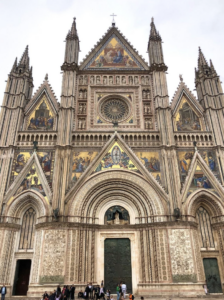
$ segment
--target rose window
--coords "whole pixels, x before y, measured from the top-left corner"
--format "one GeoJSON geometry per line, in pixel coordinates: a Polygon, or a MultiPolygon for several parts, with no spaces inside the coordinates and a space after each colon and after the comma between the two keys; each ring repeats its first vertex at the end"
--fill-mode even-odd
{"type": "Polygon", "coordinates": [[[129,114],[129,109],[128,104],[124,101],[120,99],[106,99],[102,104],[100,108],[100,112],[103,118],[108,121],[111,122],[121,122],[127,118],[129,114]]]}

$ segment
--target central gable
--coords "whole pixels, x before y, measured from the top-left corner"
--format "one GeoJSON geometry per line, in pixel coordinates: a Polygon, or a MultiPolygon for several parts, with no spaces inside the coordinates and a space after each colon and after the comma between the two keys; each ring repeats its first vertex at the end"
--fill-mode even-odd
{"type": "Polygon", "coordinates": [[[88,56],[84,60],[80,65],[80,70],[124,70],[148,70],[149,68],[146,62],[120,32],[116,27],[111,27],[108,31],[106,35],[100,40],[88,56]]]}

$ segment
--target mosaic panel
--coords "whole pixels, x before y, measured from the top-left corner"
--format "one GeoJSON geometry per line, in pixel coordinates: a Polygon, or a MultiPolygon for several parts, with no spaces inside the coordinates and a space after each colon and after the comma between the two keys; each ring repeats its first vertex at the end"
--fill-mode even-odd
{"type": "MultiPolygon", "coordinates": [[[[37,152],[37,155],[41,166],[51,188],[52,184],[53,174],[53,170],[54,152],[46,151],[42,151],[44,152],[37,152]]],[[[15,152],[15,158],[13,164],[11,179],[11,183],[13,182],[24,167],[27,162],[31,156],[33,152],[24,149],[24,150],[21,149],[15,152]]]]}
{"type": "Polygon", "coordinates": [[[189,104],[186,97],[183,96],[179,107],[177,112],[175,116],[175,130],[180,131],[201,131],[201,121],[200,119],[189,104]]]}
{"type": "Polygon", "coordinates": [[[87,168],[94,158],[97,156],[98,152],[74,152],[73,156],[72,169],[72,181],[75,182],[79,179],[82,174],[87,168]]]}
{"type": "Polygon", "coordinates": [[[34,190],[38,192],[43,196],[44,196],[47,201],[47,198],[43,187],[37,173],[36,167],[37,166],[33,165],[30,170],[26,175],[25,177],[18,188],[13,196],[14,197],[21,193],[22,192],[29,189],[34,190]]]}
{"type": "Polygon", "coordinates": [[[135,152],[138,157],[145,167],[156,179],[160,184],[161,182],[161,171],[160,164],[159,153],[157,152],[135,152]]]}
{"type": "Polygon", "coordinates": [[[47,100],[46,96],[44,95],[40,103],[31,114],[29,117],[27,127],[28,130],[34,130],[49,129],[53,129],[54,119],[53,113],[51,109],[47,100]]]}
{"type": "Polygon", "coordinates": [[[132,171],[139,172],[139,171],[130,158],[122,148],[117,142],[115,142],[108,152],[102,159],[97,167],[94,172],[97,172],[109,169],[127,169],[132,171]]]}
{"type": "Polygon", "coordinates": [[[98,52],[96,57],[88,64],[87,68],[90,69],[137,69],[142,68],[139,64],[129,52],[127,49],[118,38],[114,35],[107,41],[107,42],[104,47],[103,49],[102,49],[98,52]]]}

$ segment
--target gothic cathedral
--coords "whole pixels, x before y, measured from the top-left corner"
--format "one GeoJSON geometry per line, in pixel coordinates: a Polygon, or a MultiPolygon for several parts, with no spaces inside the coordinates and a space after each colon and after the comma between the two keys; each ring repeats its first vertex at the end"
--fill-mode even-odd
{"type": "Polygon", "coordinates": [[[33,95],[33,80],[27,46],[20,61],[15,60],[8,77],[0,118],[0,282],[8,287],[8,297],[22,295],[39,299],[45,290],[52,291],[59,284],[75,284],[77,293],[89,282],[99,285],[103,279],[105,287],[115,293],[117,284],[121,281],[126,281],[128,291],[140,296],[177,295],[193,296],[204,295],[203,285],[206,280],[210,293],[223,293],[224,276],[224,97],[220,80],[211,60],[208,64],[200,48],[197,68],[195,74],[196,98],[183,81],[182,77],[171,102],[169,99],[166,78],[167,67],[164,60],[161,38],[152,19],[148,45],[149,62],[148,64],[113,23],[106,33],[83,60],[79,63],[79,40],[75,19],[67,36],[64,61],[61,67],[63,74],[61,100],[57,100],[47,76],[37,91],[33,95]]]}

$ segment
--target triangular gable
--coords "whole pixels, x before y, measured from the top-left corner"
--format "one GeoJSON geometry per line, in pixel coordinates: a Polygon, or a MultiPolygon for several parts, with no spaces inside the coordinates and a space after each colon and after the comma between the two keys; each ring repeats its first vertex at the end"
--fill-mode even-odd
{"type": "Polygon", "coordinates": [[[98,165],[93,172],[94,173],[110,169],[128,169],[126,170],[137,172],[141,174],[141,173],[135,165],[130,158],[130,156],[124,151],[122,145],[121,147],[117,141],[115,141],[109,150],[99,163],[98,165]]]}
{"type": "Polygon", "coordinates": [[[188,173],[185,184],[184,185],[181,193],[182,197],[182,203],[184,203],[189,196],[196,191],[203,189],[208,190],[212,192],[220,197],[224,197],[224,190],[222,186],[199,153],[200,152],[196,151],[193,157],[188,173]]]}
{"type": "Polygon", "coordinates": [[[36,192],[47,200],[48,203],[51,202],[52,197],[52,193],[40,164],[39,161],[37,154],[34,152],[20,173],[20,176],[17,176],[15,180],[9,188],[6,194],[6,199],[5,197],[6,203],[9,199],[11,201],[10,202],[18,195],[23,192],[27,190],[35,191],[36,192]]]}
{"type": "Polygon", "coordinates": [[[156,180],[153,175],[146,170],[142,165],[138,158],[132,150],[125,143],[120,136],[119,133],[115,132],[110,139],[104,146],[101,151],[92,161],[76,183],[70,187],[70,189],[67,194],[65,200],[67,202],[75,191],[84,183],[89,176],[93,176],[97,174],[102,171],[107,172],[105,171],[113,169],[118,170],[126,170],[137,173],[141,176],[143,176],[164,199],[167,199],[167,195],[164,189],[156,180]],[[115,153],[115,152],[117,152],[117,159],[115,153]]]}
{"type": "MultiPolygon", "coordinates": [[[[19,175],[23,169],[26,165],[33,153],[33,151],[31,150],[22,150],[20,149],[15,151],[15,157],[13,163],[12,171],[10,183],[12,184],[19,175]]],[[[52,171],[53,167],[52,164],[54,153],[53,151],[39,151],[35,153],[37,154],[37,156],[43,171],[46,177],[50,187],[51,187],[52,183],[52,171]]]]}
{"type": "Polygon", "coordinates": [[[200,131],[205,129],[203,118],[203,109],[196,99],[183,82],[181,82],[176,93],[172,103],[171,106],[172,111],[173,119],[174,130],[177,131],[200,131]]]}
{"type": "Polygon", "coordinates": [[[171,109],[173,113],[174,114],[175,114],[178,108],[179,103],[182,99],[183,95],[185,95],[189,102],[194,108],[198,115],[203,115],[203,108],[200,104],[199,102],[194,95],[189,89],[186,84],[182,81],[181,81],[178,86],[177,90],[174,95],[171,102],[171,109]]]}
{"type": "Polygon", "coordinates": [[[92,70],[102,69],[109,70],[119,69],[130,70],[149,70],[149,67],[147,63],[138,53],[116,27],[111,27],[105,35],[106,36],[102,37],[89,54],[80,65],[81,70],[85,69],[92,70]]]}
{"type": "Polygon", "coordinates": [[[57,99],[52,89],[47,80],[46,79],[39,88],[25,108],[25,119],[24,130],[36,130],[47,129],[51,130],[55,129],[56,125],[56,116],[58,112],[59,106],[57,99]]]}

